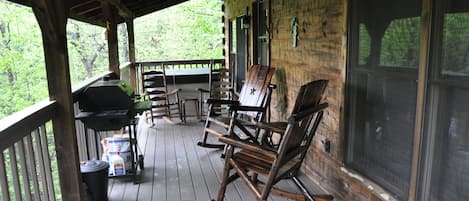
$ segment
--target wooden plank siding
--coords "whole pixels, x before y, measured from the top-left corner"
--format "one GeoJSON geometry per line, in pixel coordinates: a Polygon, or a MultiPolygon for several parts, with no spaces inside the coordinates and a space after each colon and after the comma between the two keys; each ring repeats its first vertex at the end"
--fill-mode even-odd
{"type": "MultiPolygon", "coordinates": [[[[132,180],[121,178],[109,179],[108,197],[110,201],[148,201],[152,200],[165,201],[207,201],[211,198],[215,198],[218,192],[224,161],[220,158],[221,150],[217,150],[202,148],[196,145],[200,138],[203,131],[203,123],[193,119],[188,119],[188,123],[175,125],[169,124],[162,120],[157,120],[153,127],[149,127],[149,125],[141,120],[139,124],[138,137],[139,149],[143,152],[144,156],[145,169],[141,171],[141,175],[139,184],[133,184],[132,180]]],[[[233,184],[229,186],[226,193],[226,201],[250,201],[254,200],[249,189],[244,184],[240,179],[233,184]]],[[[282,182],[278,185],[294,192],[299,192],[292,182],[282,182]]],[[[312,192],[319,192],[319,189],[310,182],[306,177],[302,176],[301,179],[310,187],[312,192]]],[[[273,196],[268,200],[273,201],[288,201],[285,199],[273,196]]]]}

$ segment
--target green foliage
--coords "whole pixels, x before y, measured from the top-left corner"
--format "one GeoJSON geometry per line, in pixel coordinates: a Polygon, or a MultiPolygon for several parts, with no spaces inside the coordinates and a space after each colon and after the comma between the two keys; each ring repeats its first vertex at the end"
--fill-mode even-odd
{"type": "Polygon", "coordinates": [[[392,21],[386,30],[384,35],[382,39],[382,48],[380,56],[380,64],[386,66],[402,67],[406,67],[417,68],[419,63],[420,25],[420,17],[415,17],[411,18],[397,19],[392,21]]]}
{"type": "Polygon", "coordinates": [[[443,74],[452,74],[454,75],[469,74],[469,24],[466,22],[469,22],[469,13],[455,13],[451,14],[446,14],[444,24],[443,34],[442,64],[443,74]]]}
{"type": "Polygon", "coordinates": [[[0,85],[1,92],[0,99],[0,118],[12,113],[41,100],[48,96],[47,87],[47,83],[45,77],[45,68],[41,36],[41,33],[31,9],[27,8],[2,0],[0,3],[0,85]]]}
{"type": "MultiPolygon", "coordinates": [[[[204,59],[213,58],[222,58],[222,46],[221,19],[222,13],[220,9],[221,2],[216,0],[194,0],[139,18],[135,22],[136,56],[138,60],[204,59]]],[[[42,44],[41,32],[33,13],[31,9],[4,0],[0,0],[0,87],[1,91],[0,102],[0,119],[48,97],[47,83],[42,44]]],[[[68,47],[71,81],[73,86],[108,69],[108,54],[104,28],[69,19],[67,26],[68,47]]],[[[125,24],[118,26],[120,63],[128,61],[127,36],[125,24]]]]}
{"type": "MultiPolygon", "coordinates": [[[[420,17],[413,17],[415,18],[394,19],[386,29],[381,39],[381,43],[379,59],[379,63],[381,66],[394,67],[405,67],[416,68],[418,67],[420,34],[420,17]]],[[[360,24],[359,31],[359,56],[358,61],[360,65],[368,64],[370,58],[377,55],[372,55],[371,48],[372,43],[370,34],[364,24],[360,24]]]]}
{"type": "Polygon", "coordinates": [[[221,1],[211,0],[193,0],[174,7],[169,8],[137,19],[135,21],[136,60],[169,60],[192,59],[222,58],[222,39],[223,35],[221,31],[223,25],[221,19],[222,13],[220,9],[221,5],[221,1]]]}
{"type": "Polygon", "coordinates": [[[371,40],[370,36],[366,29],[366,27],[364,24],[360,24],[359,27],[359,39],[360,37],[359,44],[359,48],[358,61],[360,65],[366,64],[368,61],[366,60],[370,57],[371,40]]]}
{"type": "MultiPolygon", "coordinates": [[[[222,58],[222,44],[220,0],[195,0],[136,20],[135,29],[137,60],[197,59],[222,58]]],[[[0,119],[48,97],[48,91],[41,31],[31,9],[5,0],[0,0],[0,119]]],[[[69,19],[67,26],[68,49],[70,69],[70,76],[72,85],[79,83],[108,69],[108,54],[104,28],[91,25],[69,19]]],[[[56,157],[52,129],[49,121],[46,126],[52,173],[57,200],[61,200],[56,157]]],[[[128,61],[127,34],[125,24],[118,26],[120,63],[128,61]]],[[[10,167],[9,153],[5,151],[5,166],[10,167]]],[[[7,170],[8,183],[13,183],[11,171],[7,170]]],[[[10,197],[15,199],[11,184],[10,197]]],[[[20,170],[24,167],[18,166],[20,170]]]]}
{"type": "Polygon", "coordinates": [[[104,28],[69,19],[67,25],[68,52],[69,56],[70,69],[70,73],[72,85],[77,84],[85,80],[105,71],[108,69],[108,59],[107,42],[105,39],[105,30],[104,28]]]}

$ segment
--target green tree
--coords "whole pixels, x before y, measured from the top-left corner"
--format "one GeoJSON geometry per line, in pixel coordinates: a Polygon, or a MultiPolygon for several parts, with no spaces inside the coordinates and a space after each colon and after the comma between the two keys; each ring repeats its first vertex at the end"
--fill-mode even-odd
{"type": "Polygon", "coordinates": [[[108,64],[107,60],[108,56],[107,51],[107,43],[104,38],[105,34],[104,35],[105,28],[87,24],[73,20],[68,20],[67,29],[67,34],[71,75],[72,83],[76,83],[92,77],[101,72],[103,72],[108,68],[108,64]]]}
{"type": "Polygon", "coordinates": [[[213,0],[194,0],[139,18],[135,20],[136,54],[138,60],[164,60],[197,59],[222,58],[222,52],[223,46],[222,41],[223,35],[221,31],[223,25],[221,19],[222,14],[221,9],[221,2],[213,0]]]}
{"type": "Polygon", "coordinates": [[[0,100],[0,118],[19,110],[36,102],[47,97],[47,83],[45,78],[45,74],[42,44],[41,37],[41,33],[31,9],[6,1],[0,1],[0,87],[1,91],[0,100]]]}

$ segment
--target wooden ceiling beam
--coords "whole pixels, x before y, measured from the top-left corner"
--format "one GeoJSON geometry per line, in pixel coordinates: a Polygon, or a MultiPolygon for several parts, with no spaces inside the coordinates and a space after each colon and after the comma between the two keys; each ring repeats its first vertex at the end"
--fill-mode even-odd
{"type": "Polygon", "coordinates": [[[101,9],[101,7],[99,6],[95,6],[97,7],[91,7],[81,10],[83,9],[74,9],[70,11],[77,15],[86,15],[88,13],[96,11],[101,9]]]}
{"type": "Polygon", "coordinates": [[[76,9],[82,7],[87,6],[89,5],[98,2],[95,0],[90,0],[86,1],[72,1],[68,2],[69,9],[76,9]]]}
{"type": "Polygon", "coordinates": [[[189,0],[164,0],[157,3],[159,4],[155,6],[153,1],[147,1],[149,0],[145,1],[141,1],[137,4],[134,5],[138,5],[138,8],[135,9],[135,13],[139,15],[136,15],[136,17],[138,17],[167,8],[181,3],[189,0]]]}
{"type": "Polygon", "coordinates": [[[134,13],[125,5],[120,1],[122,0],[99,0],[102,2],[108,3],[113,6],[118,10],[118,14],[124,18],[127,19],[133,19],[134,17],[134,13]]]}

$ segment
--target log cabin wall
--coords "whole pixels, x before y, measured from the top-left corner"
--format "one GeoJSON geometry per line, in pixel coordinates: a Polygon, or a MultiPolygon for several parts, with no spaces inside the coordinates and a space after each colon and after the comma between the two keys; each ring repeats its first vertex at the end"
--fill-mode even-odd
{"type": "MultiPolygon", "coordinates": [[[[334,195],[336,200],[358,201],[377,200],[384,200],[383,196],[387,197],[387,193],[381,194],[382,190],[377,186],[371,184],[375,190],[370,190],[370,182],[349,172],[344,166],[344,112],[347,42],[347,22],[348,0],[300,0],[296,1],[276,0],[264,1],[270,5],[269,27],[270,33],[270,64],[277,69],[273,82],[279,86],[274,93],[271,106],[271,120],[285,120],[292,110],[296,95],[300,86],[310,81],[320,79],[326,79],[330,80],[326,93],[326,100],[329,105],[311,148],[303,166],[302,171],[326,192],[334,195]],[[297,27],[298,36],[297,47],[293,47],[292,37],[292,20],[296,16],[298,28],[297,27]],[[327,139],[331,141],[331,153],[325,153],[322,141],[327,139]]],[[[225,18],[232,20],[236,17],[246,13],[251,17],[253,0],[225,0],[225,18]]],[[[252,46],[248,46],[248,61],[252,63],[252,46]]],[[[248,40],[252,42],[252,27],[250,28],[248,40]]],[[[225,37],[230,40],[226,31],[225,37]]]]}

